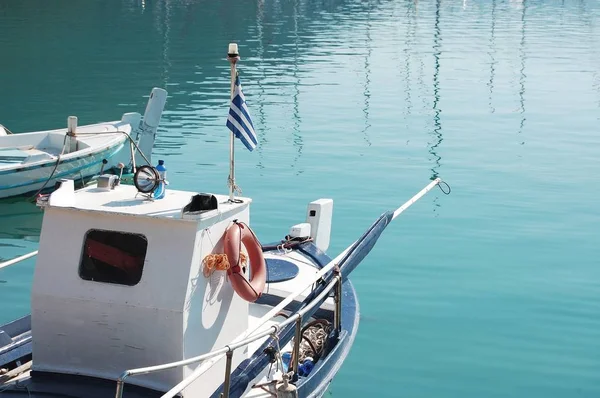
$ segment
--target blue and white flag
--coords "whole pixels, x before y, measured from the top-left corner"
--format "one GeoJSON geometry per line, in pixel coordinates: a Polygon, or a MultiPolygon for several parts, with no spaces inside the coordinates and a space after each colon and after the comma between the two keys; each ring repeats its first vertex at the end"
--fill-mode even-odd
{"type": "Polygon", "coordinates": [[[252,122],[245,100],[239,78],[239,76],[236,76],[234,90],[226,125],[232,132],[235,136],[241,140],[248,150],[252,151],[257,146],[257,136],[253,126],[252,122]]]}

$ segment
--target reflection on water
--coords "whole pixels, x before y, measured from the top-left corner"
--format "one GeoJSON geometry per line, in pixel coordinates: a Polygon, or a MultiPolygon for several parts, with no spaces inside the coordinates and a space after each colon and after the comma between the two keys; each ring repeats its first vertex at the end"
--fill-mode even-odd
{"type": "Polygon", "coordinates": [[[598,120],[600,120],[600,74],[598,71],[594,71],[593,74],[593,81],[594,81],[593,85],[597,92],[598,99],[597,100],[598,110],[597,115],[598,113],[598,120]]]}
{"type": "Polygon", "coordinates": [[[258,103],[256,108],[258,111],[258,118],[261,129],[257,130],[261,133],[258,136],[258,144],[256,149],[258,156],[257,166],[261,176],[264,176],[263,172],[265,167],[263,163],[263,147],[267,145],[267,140],[266,127],[267,127],[265,110],[266,92],[264,81],[266,77],[264,56],[265,56],[263,25],[264,21],[264,9],[265,7],[264,0],[259,0],[257,4],[256,19],[256,24],[257,46],[256,51],[259,62],[258,66],[260,75],[256,82],[258,89],[258,103]]]}
{"type": "Polygon", "coordinates": [[[600,36],[593,18],[593,14],[591,13],[585,8],[582,13],[585,17],[588,26],[590,39],[589,53],[594,56],[594,67],[592,73],[593,86],[596,91],[597,95],[597,119],[600,120],[600,58],[599,53],[595,51],[600,45],[600,36]]]}
{"type": "MultiPolygon", "coordinates": [[[[520,67],[520,73],[519,82],[520,88],[519,92],[520,106],[521,120],[519,126],[518,134],[522,133],[526,119],[525,108],[525,81],[526,77],[525,70],[526,55],[525,50],[525,46],[526,14],[527,5],[525,0],[523,0],[521,8],[522,9],[521,20],[521,38],[519,47],[520,67]]],[[[520,144],[524,145],[526,141],[521,141],[520,144]]]]}
{"type": "Polygon", "coordinates": [[[301,85],[300,77],[298,73],[299,65],[299,51],[298,14],[298,3],[295,1],[293,15],[294,28],[293,32],[294,36],[294,55],[293,53],[294,63],[293,73],[294,81],[293,104],[293,119],[294,123],[292,131],[293,133],[293,144],[296,148],[297,152],[292,162],[292,168],[296,170],[297,175],[303,172],[302,169],[297,168],[298,161],[302,154],[303,142],[300,128],[301,122],[301,117],[299,107],[300,83],[301,85]]]}
{"type": "Polygon", "coordinates": [[[415,34],[415,24],[414,22],[415,10],[410,1],[406,8],[405,18],[406,22],[406,29],[404,47],[403,51],[404,63],[405,89],[406,96],[405,97],[405,117],[411,114],[412,103],[411,94],[412,81],[411,80],[411,66],[410,62],[411,56],[411,51],[415,34]]]}
{"type": "MultiPolygon", "coordinates": [[[[36,205],[25,200],[14,199],[3,199],[0,203],[0,240],[4,239],[38,241],[41,228],[42,212],[36,205]]],[[[4,256],[0,249],[0,259],[4,256]]]]}
{"type": "Polygon", "coordinates": [[[372,54],[371,31],[371,10],[370,1],[368,1],[366,6],[368,7],[366,11],[367,15],[365,46],[367,50],[365,54],[364,66],[365,78],[363,95],[364,97],[364,106],[363,110],[364,116],[364,127],[362,131],[364,141],[368,146],[372,145],[369,137],[368,130],[370,129],[371,125],[369,121],[369,105],[371,94],[369,88],[371,80],[370,76],[371,72],[370,67],[370,61],[372,54]]]}
{"type": "Polygon", "coordinates": [[[493,105],[492,96],[493,98],[494,81],[495,67],[497,63],[495,58],[496,52],[495,36],[496,14],[496,0],[491,1],[492,6],[490,18],[491,20],[491,30],[489,46],[490,48],[488,52],[490,59],[490,76],[488,84],[489,92],[489,107],[491,113],[495,113],[495,109],[493,105]]]}
{"type": "MultiPolygon", "coordinates": [[[[590,170],[600,169],[598,125],[600,118],[600,2],[588,0],[524,1],[308,0],[267,1],[135,0],[85,2],[31,0],[0,3],[0,122],[17,132],[61,127],[68,115],[76,114],[82,124],[116,119],[124,112],[143,109],[152,86],[164,87],[170,92],[152,158],[166,160],[171,187],[195,191],[227,193],[229,130],[224,126],[229,104],[229,65],[225,57],[228,42],[238,42],[241,54],[240,75],[260,145],[251,153],[236,144],[236,181],[252,199],[252,223],[260,238],[270,242],[288,234],[288,227],[302,221],[306,203],[322,196],[335,199],[332,255],[356,239],[380,212],[399,205],[431,178],[442,177],[454,188],[449,198],[433,191],[388,228],[375,249],[352,276],[365,318],[351,353],[332,386],[333,396],[356,397],[386,394],[390,379],[399,383],[405,396],[501,397],[524,391],[533,398],[563,396],[600,397],[598,381],[600,328],[598,298],[597,199],[600,187],[589,183],[590,170]],[[397,336],[393,346],[380,336],[397,336]]],[[[0,257],[13,257],[36,249],[42,214],[33,204],[0,203],[0,257]]],[[[33,260],[24,266],[1,271],[0,323],[27,312],[33,260]]]]}
{"type": "Polygon", "coordinates": [[[439,172],[441,158],[437,153],[437,149],[442,142],[443,141],[442,130],[439,103],[440,99],[439,81],[441,46],[440,13],[441,0],[436,0],[433,53],[434,60],[433,89],[434,97],[433,95],[434,127],[433,131],[434,135],[434,142],[429,149],[429,153],[434,156],[435,165],[431,169],[432,173],[431,178],[433,180],[439,177],[438,170],[439,172]]]}
{"type": "Polygon", "coordinates": [[[162,73],[162,78],[163,86],[165,87],[169,86],[169,72],[172,66],[169,55],[170,47],[170,43],[171,25],[170,21],[171,17],[171,0],[164,0],[163,2],[157,4],[156,15],[157,21],[156,25],[160,33],[163,37],[162,64],[163,68],[162,73]]]}

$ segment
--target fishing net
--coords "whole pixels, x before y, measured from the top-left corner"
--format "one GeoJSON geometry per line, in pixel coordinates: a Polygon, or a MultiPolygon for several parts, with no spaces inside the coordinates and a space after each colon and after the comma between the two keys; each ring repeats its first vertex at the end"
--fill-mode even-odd
{"type": "Polygon", "coordinates": [[[328,336],[332,330],[332,324],[328,321],[324,319],[317,319],[305,325],[302,331],[302,338],[299,349],[299,362],[302,363],[305,359],[309,357],[313,358],[313,362],[317,362],[324,352],[328,336]]]}

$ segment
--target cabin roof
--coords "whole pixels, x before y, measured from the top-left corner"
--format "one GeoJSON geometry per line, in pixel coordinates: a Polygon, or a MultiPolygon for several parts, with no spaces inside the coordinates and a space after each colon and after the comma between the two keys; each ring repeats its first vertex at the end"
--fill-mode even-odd
{"type": "MultiPolygon", "coordinates": [[[[135,187],[130,185],[120,185],[109,191],[101,189],[94,186],[85,188],[77,191],[74,206],[65,206],[81,210],[88,211],[151,217],[156,218],[181,219],[183,209],[198,192],[174,190],[167,187],[165,197],[158,200],[150,200],[145,196],[139,193],[135,187]]],[[[218,213],[222,213],[247,204],[252,201],[248,198],[238,198],[244,203],[228,203],[228,196],[222,195],[215,195],[218,205],[218,210],[207,211],[199,214],[186,215],[185,219],[197,220],[211,217],[218,213]]]]}

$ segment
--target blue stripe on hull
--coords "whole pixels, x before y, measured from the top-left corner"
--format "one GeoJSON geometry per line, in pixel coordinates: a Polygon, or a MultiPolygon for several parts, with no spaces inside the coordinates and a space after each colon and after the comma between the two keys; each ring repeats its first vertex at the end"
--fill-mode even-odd
{"type": "Polygon", "coordinates": [[[31,319],[29,315],[0,326],[0,342],[6,345],[0,347],[0,368],[6,368],[9,364],[22,359],[32,354],[31,319]]]}
{"type": "MultiPolygon", "coordinates": [[[[320,359],[316,364],[310,375],[306,378],[302,378],[296,383],[300,398],[307,398],[320,397],[324,394],[335,375],[340,369],[350,350],[358,330],[359,316],[359,307],[354,287],[350,281],[346,280],[342,286],[342,310],[342,330],[340,337],[332,351],[324,358],[320,359]]],[[[271,337],[248,359],[243,361],[233,373],[231,382],[230,397],[235,398],[241,397],[247,387],[261,370],[269,364],[264,349],[268,346],[273,344],[271,337]]],[[[291,340],[294,330],[292,324],[292,328],[285,328],[278,336],[282,343],[291,340]]],[[[274,296],[264,297],[262,304],[275,305],[274,296]]],[[[223,390],[223,384],[211,396],[211,398],[218,398],[223,390]]],[[[320,310],[314,315],[318,317],[324,316],[320,310]]],[[[296,303],[289,309],[296,309],[300,303],[296,303]]]]}
{"type": "MultiPolygon", "coordinates": [[[[11,174],[16,172],[20,172],[33,170],[38,168],[49,167],[55,167],[56,159],[40,164],[28,166],[24,166],[13,169],[4,170],[0,171],[0,175],[11,174]]],[[[123,148],[126,143],[122,142],[110,147],[110,146],[100,151],[94,152],[81,156],[74,157],[74,158],[61,161],[61,164],[67,164],[76,161],[84,159],[88,157],[95,156],[104,152],[114,149],[116,152],[123,148]]]]}
{"type": "Polygon", "coordinates": [[[351,282],[348,279],[343,285],[342,293],[343,295],[342,302],[343,306],[342,311],[342,332],[339,340],[333,350],[329,353],[327,357],[317,362],[314,368],[307,378],[301,379],[298,384],[299,396],[301,397],[314,398],[321,397],[327,390],[330,384],[342,365],[349,353],[357,334],[360,317],[359,306],[355,290],[351,282]]]}
{"type": "MultiPolygon", "coordinates": [[[[79,172],[100,164],[103,159],[110,159],[120,151],[122,147],[122,144],[114,149],[111,153],[99,160],[91,163],[87,163],[80,167],[74,168],[64,172],[56,174],[51,178],[54,180],[75,174],[79,172]]],[[[27,186],[32,185],[44,183],[49,178],[47,177],[39,179],[32,181],[27,181],[23,183],[8,185],[0,186],[0,191],[5,190],[18,188],[27,186]]],[[[60,163],[60,165],[70,163],[76,160],[81,160],[81,158],[77,159],[74,159],[60,163]]],[[[89,155],[92,156],[100,156],[105,152],[100,152],[89,155]]],[[[31,190],[25,193],[34,192],[38,190],[33,188],[31,190]]],[[[56,161],[50,163],[53,168],[56,162],[56,161]]],[[[88,175],[84,175],[84,178],[90,176],[88,175]]]]}

